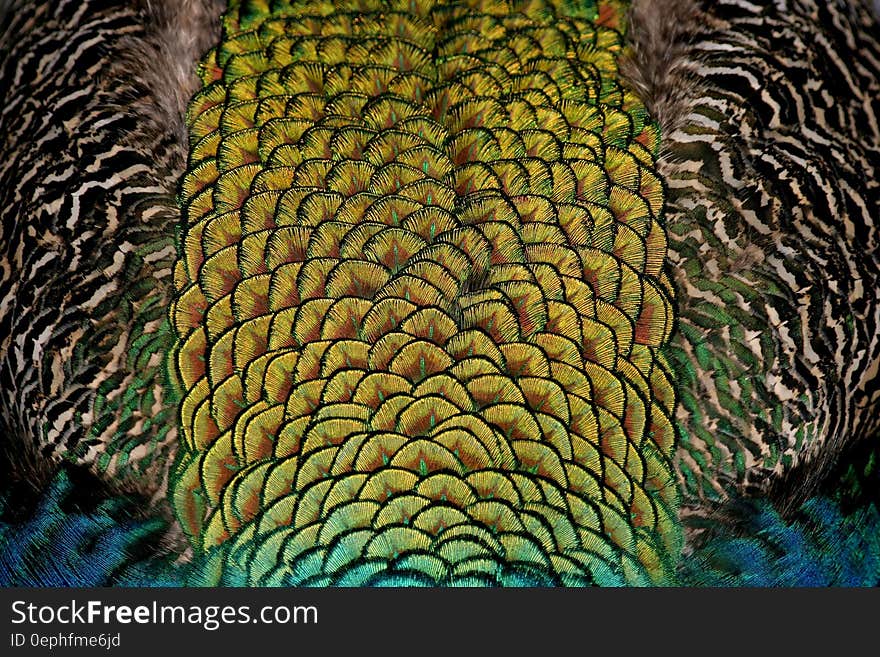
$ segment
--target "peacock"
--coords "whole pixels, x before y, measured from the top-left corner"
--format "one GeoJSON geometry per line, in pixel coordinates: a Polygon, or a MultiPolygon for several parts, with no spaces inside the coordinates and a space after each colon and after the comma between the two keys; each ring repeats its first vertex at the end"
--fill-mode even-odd
{"type": "Polygon", "coordinates": [[[128,0],[0,0],[0,419],[4,478],[0,496],[0,579],[5,585],[72,586],[859,586],[880,584],[880,13],[868,0],[701,1],[611,0],[128,0]]]}

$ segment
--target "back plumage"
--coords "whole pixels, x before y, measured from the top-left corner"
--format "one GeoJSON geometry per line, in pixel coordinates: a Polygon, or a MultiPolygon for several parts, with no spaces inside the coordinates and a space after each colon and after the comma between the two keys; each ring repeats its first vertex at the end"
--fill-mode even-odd
{"type": "Polygon", "coordinates": [[[3,134],[30,136],[2,145],[0,399],[10,471],[51,483],[41,497],[18,485],[6,492],[0,568],[12,582],[294,585],[826,585],[872,584],[878,581],[876,454],[880,357],[878,285],[880,30],[867,2],[791,3],[608,1],[328,2],[190,0],[182,3],[6,3],[0,39],[3,134]],[[48,547],[75,566],[67,581],[34,563],[48,547]],[[107,503],[64,502],[83,488],[107,503]],[[83,541],[98,541],[102,555],[81,554],[83,541]]]}

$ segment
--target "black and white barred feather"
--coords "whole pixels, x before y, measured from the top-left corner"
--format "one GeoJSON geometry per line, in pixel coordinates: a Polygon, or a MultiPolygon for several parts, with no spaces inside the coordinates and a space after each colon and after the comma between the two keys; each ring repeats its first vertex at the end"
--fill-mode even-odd
{"type": "Polygon", "coordinates": [[[664,152],[660,165],[669,187],[668,223],[673,274],[679,290],[679,328],[671,354],[678,373],[681,475],[692,505],[726,497],[734,491],[770,492],[787,508],[810,496],[845,447],[875,436],[880,418],[880,253],[878,249],[880,213],[880,29],[868,3],[806,0],[755,3],[740,0],[679,3],[669,12],[666,2],[635,2],[631,32],[638,48],[628,71],[650,108],[664,124],[664,152]]]}
{"type": "Polygon", "coordinates": [[[92,0],[51,2],[12,1],[4,3],[0,28],[0,131],[4,136],[0,154],[0,417],[14,460],[67,457],[150,494],[158,491],[175,448],[175,414],[162,379],[161,364],[167,335],[163,329],[174,256],[174,228],[179,215],[175,200],[176,185],[186,157],[183,111],[194,86],[195,61],[215,36],[219,5],[207,2],[160,3],[92,0]]]}

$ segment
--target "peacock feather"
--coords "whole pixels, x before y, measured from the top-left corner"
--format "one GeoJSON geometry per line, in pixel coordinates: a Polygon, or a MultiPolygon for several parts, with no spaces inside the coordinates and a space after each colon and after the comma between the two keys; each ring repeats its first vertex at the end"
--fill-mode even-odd
{"type": "Polygon", "coordinates": [[[172,557],[156,555],[167,525],[160,517],[151,517],[143,513],[136,497],[107,492],[91,478],[66,466],[56,473],[40,496],[29,495],[19,490],[23,482],[5,482],[0,497],[0,586],[88,587],[118,585],[135,586],[171,586],[179,584],[179,578],[172,566],[172,557]],[[20,499],[38,499],[32,507],[21,505],[20,499]]]}
{"type": "Polygon", "coordinates": [[[871,585],[880,581],[878,442],[880,431],[880,27],[869,1],[617,0],[185,0],[0,0],[0,234],[0,465],[0,583],[20,585],[871,585]]]}
{"type": "Polygon", "coordinates": [[[305,3],[233,1],[224,17],[222,41],[199,66],[203,85],[189,107],[190,159],[180,188],[183,217],[171,318],[178,338],[172,359],[181,387],[182,455],[173,475],[176,517],[201,551],[224,544],[224,568],[243,568],[252,584],[489,583],[661,583],[670,581],[680,539],[672,458],[674,396],[666,364],[658,351],[672,331],[672,291],[664,272],[663,186],[654,169],[658,134],[640,102],[621,86],[615,58],[622,50],[617,3],[391,2],[305,3]]]}

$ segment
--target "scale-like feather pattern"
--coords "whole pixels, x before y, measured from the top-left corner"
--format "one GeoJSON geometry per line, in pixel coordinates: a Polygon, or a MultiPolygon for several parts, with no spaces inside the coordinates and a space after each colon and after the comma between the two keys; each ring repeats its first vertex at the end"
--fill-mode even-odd
{"type": "Polygon", "coordinates": [[[672,464],[674,395],[660,349],[674,324],[670,284],[663,272],[667,242],[661,222],[663,187],[653,168],[659,136],[639,101],[617,81],[623,8],[614,2],[326,2],[231,1],[221,43],[202,62],[203,87],[189,106],[191,158],[180,188],[183,217],[171,320],[178,337],[172,365],[183,391],[181,455],[174,478],[174,502],[179,520],[200,551],[219,551],[220,566],[255,584],[482,583],[657,583],[670,581],[681,544],[672,464]]]}

